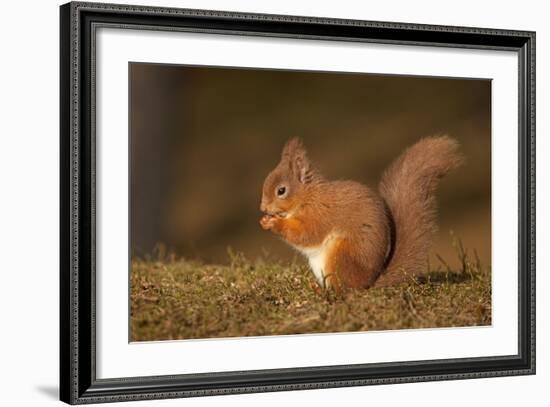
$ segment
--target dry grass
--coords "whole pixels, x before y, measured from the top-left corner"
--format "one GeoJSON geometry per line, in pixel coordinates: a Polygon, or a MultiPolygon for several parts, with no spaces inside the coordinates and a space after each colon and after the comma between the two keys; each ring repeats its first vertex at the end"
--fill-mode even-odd
{"type": "Polygon", "coordinates": [[[318,292],[311,287],[315,282],[307,266],[295,261],[290,264],[282,264],[264,259],[250,262],[241,255],[230,253],[230,265],[226,266],[202,264],[160,255],[154,260],[136,260],[132,262],[131,285],[131,341],[248,336],[275,335],[309,333],[470,326],[491,324],[491,285],[490,270],[481,266],[478,260],[472,260],[457,240],[455,244],[462,268],[453,271],[442,258],[440,267],[428,270],[424,277],[411,280],[397,287],[365,290],[350,290],[341,294],[330,292],[318,292]]]}

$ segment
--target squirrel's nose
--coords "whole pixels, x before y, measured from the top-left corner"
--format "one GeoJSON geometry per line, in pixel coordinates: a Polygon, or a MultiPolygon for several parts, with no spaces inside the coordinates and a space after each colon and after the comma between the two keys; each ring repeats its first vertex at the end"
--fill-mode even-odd
{"type": "Polygon", "coordinates": [[[267,210],[267,206],[263,200],[262,199],[260,207],[260,211],[265,213],[267,210]]]}

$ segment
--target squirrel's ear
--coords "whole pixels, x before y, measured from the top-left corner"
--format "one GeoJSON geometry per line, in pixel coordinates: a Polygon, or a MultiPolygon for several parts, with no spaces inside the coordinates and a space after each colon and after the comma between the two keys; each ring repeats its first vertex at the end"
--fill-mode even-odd
{"type": "Polygon", "coordinates": [[[305,154],[303,157],[297,156],[294,161],[294,172],[297,176],[299,181],[304,184],[311,182],[313,178],[313,173],[310,162],[305,154]]]}
{"type": "Polygon", "coordinates": [[[296,176],[301,183],[308,183],[312,181],[313,177],[313,173],[312,166],[307,156],[307,153],[301,141],[297,138],[293,138],[286,143],[283,149],[282,160],[288,162],[290,169],[296,176]]]}

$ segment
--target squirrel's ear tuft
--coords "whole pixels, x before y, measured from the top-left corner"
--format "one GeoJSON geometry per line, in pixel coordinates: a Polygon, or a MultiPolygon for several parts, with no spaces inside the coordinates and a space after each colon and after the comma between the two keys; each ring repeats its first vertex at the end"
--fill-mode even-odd
{"type": "Polygon", "coordinates": [[[311,182],[313,178],[313,171],[312,166],[307,156],[306,150],[299,138],[293,138],[284,145],[282,156],[282,161],[288,162],[290,169],[297,177],[300,182],[305,184],[311,182]]]}
{"type": "Polygon", "coordinates": [[[289,161],[299,152],[305,153],[305,149],[300,139],[295,137],[286,142],[283,148],[282,153],[282,160],[289,161]]]}

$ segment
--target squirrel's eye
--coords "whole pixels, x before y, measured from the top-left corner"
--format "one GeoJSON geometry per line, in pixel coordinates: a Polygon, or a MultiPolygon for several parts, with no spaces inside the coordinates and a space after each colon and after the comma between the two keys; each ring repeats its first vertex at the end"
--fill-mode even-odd
{"type": "Polygon", "coordinates": [[[282,186],[277,189],[277,195],[280,196],[284,195],[286,191],[286,187],[282,186]]]}

